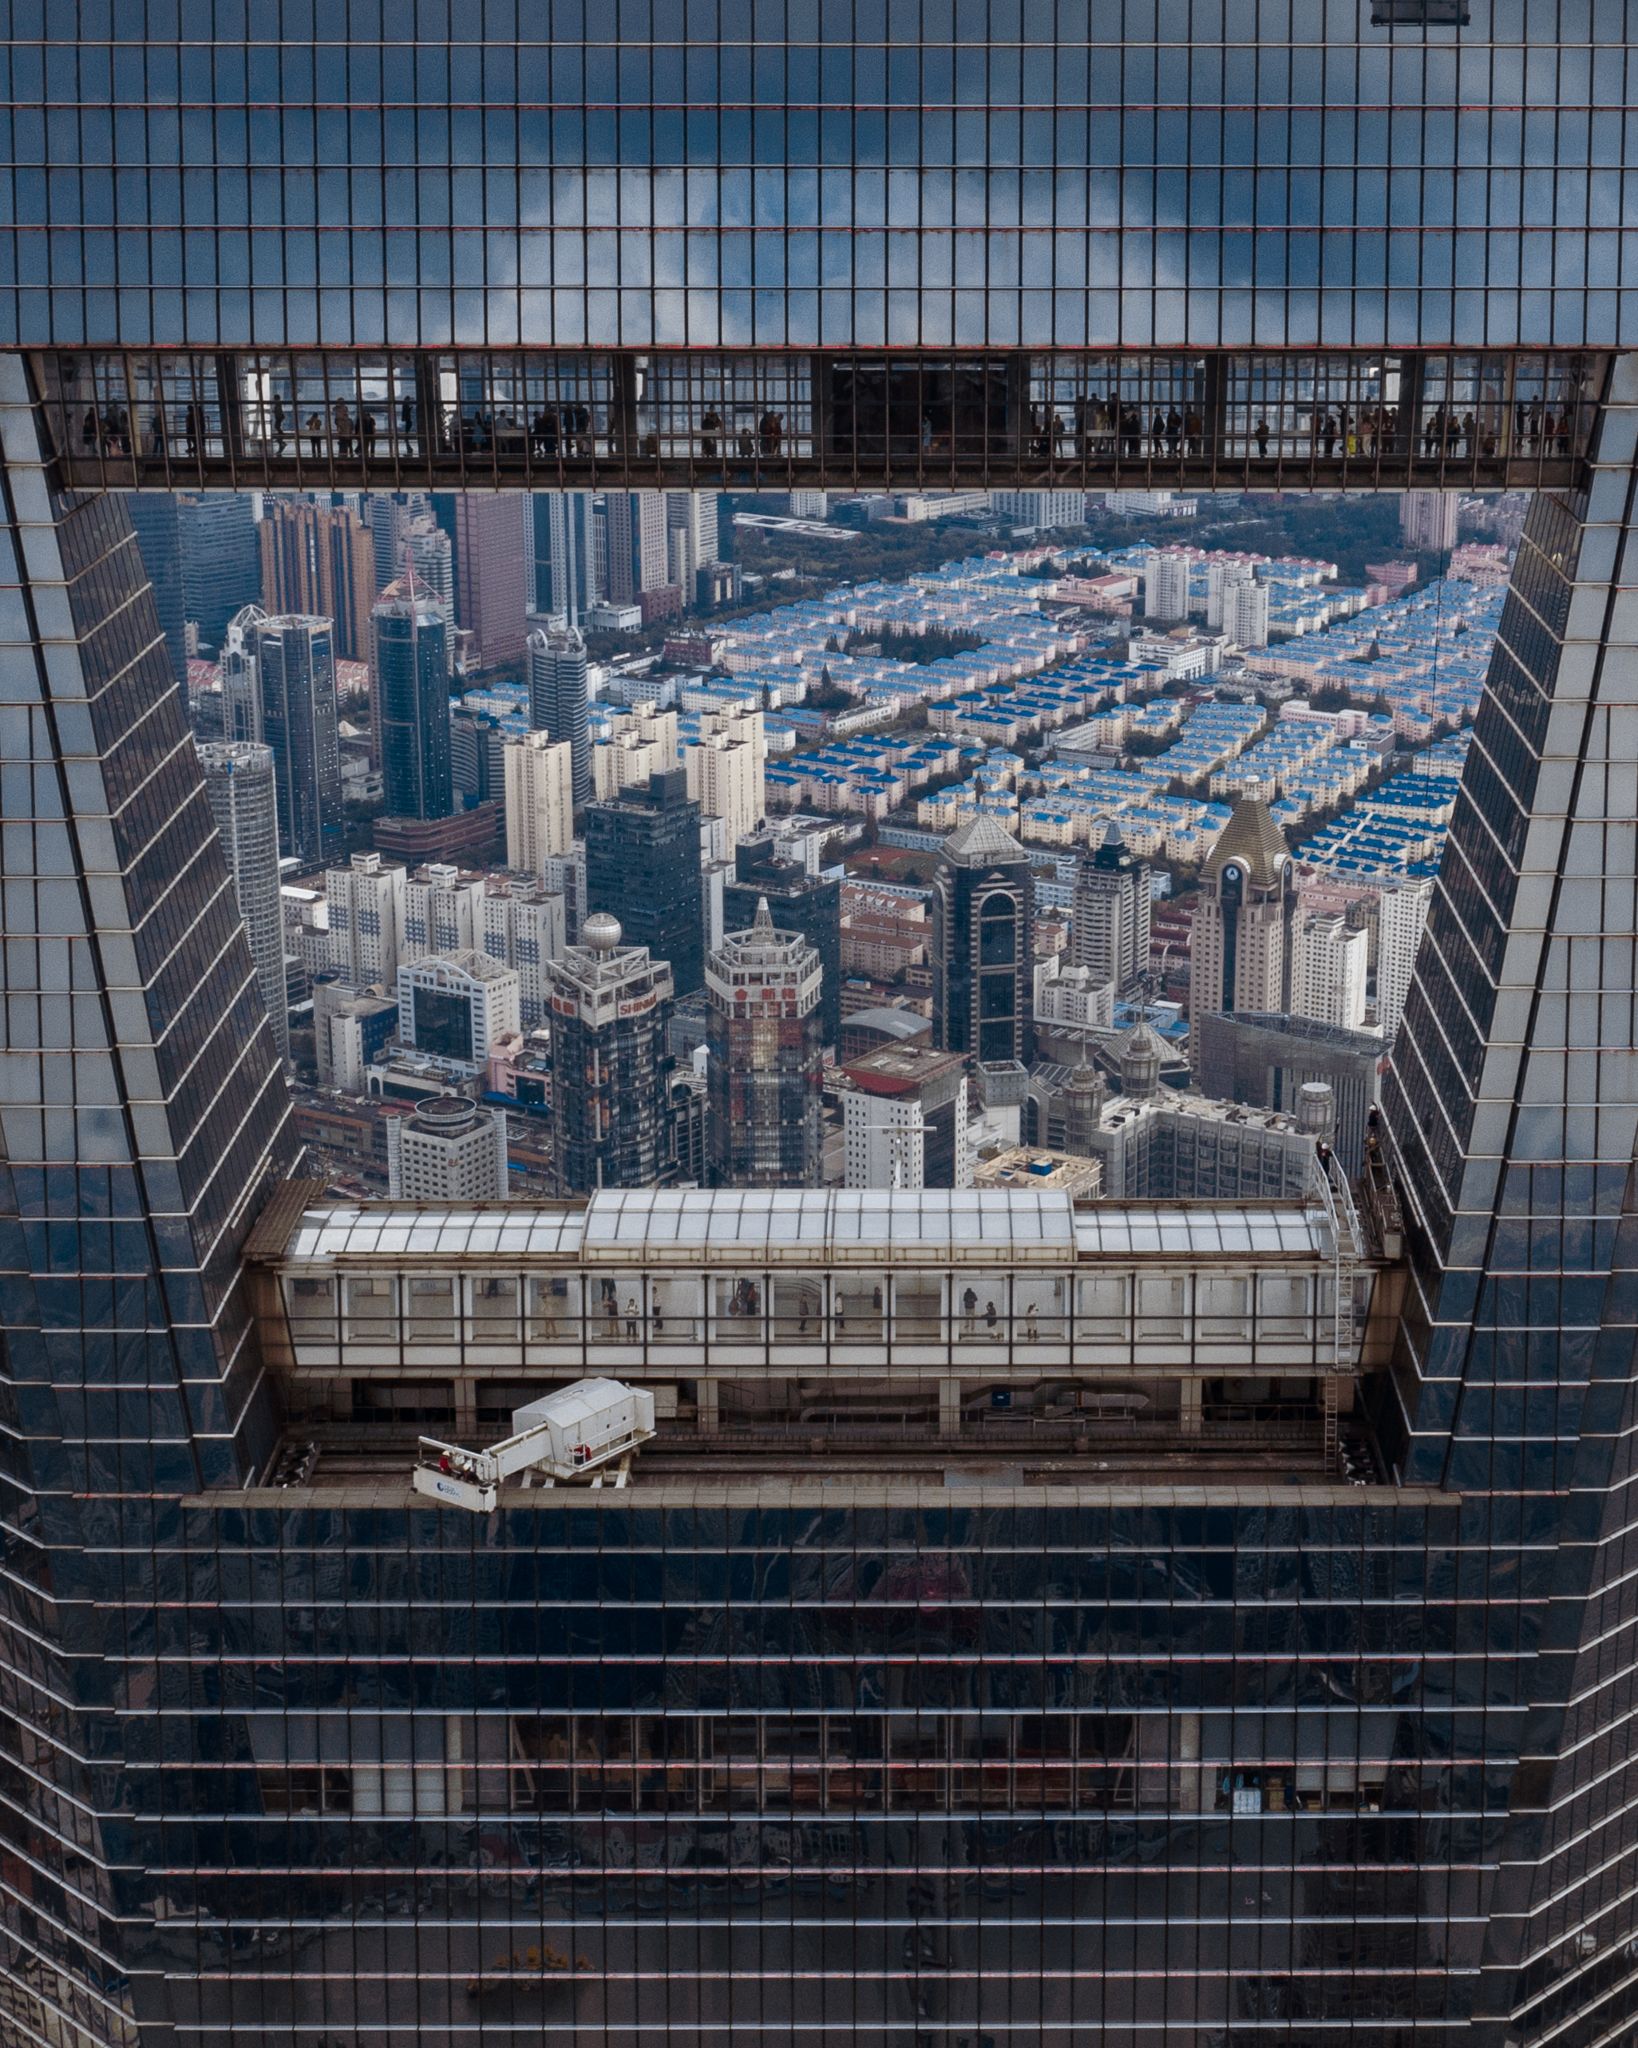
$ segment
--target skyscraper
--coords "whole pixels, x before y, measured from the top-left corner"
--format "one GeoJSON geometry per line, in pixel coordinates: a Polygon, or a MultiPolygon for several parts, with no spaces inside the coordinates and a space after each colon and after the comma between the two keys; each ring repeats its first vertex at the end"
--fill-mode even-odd
{"type": "Polygon", "coordinates": [[[325,879],[331,967],[345,987],[356,990],[378,985],[394,991],[404,934],[407,870],[400,864],[387,862],[376,852],[353,853],[347,866],[329,869],[325,879]]]}
{"type": "Polygon", "coordinates": [[[263,742],[264,730],[256,630],[265,620],[265,614],[258,605],[247,605],[230,621],[225,633],[220,658],[223,736],[227,741],[263,742]]]}
{"type": "Polygon", "coordinates": [[[213,652],[219,650],[228,623],[245,605],[262,598],[257,533],[252,501],[247,494],[181,494],[177,500],[177,543],[180,566],[184,617],[198,628],[200,644],[213,652]]]}
{"type": "Polygon", "coordinates": [[[667,579],[682,588],[684,604],[691,605],[696,601],[698,572],[719,559],[718,523],[719,494],[713,492],[672,490],[664,493],[667,540],[667,579]]]}
{"type": "MultiPolygon", "coordinates": [[[[186,698],[187,681],[186,614],[183,585],[177,496],[170,492],[131,493],[128,508],[171,669],[186,698]]],[[[246,602],[256,593],[246,592],[246,602]]]]}
{"type": "Polygon", "coordinates": [[[279,841],[282,853],[310,865],[325,860],[339,849],[344,822],[341,791],[334,649],[329,619],[300,616],[265,616],[241,628],[244,651],[251,656],[261,701],[263,736],[273,755],[278,794],[279,841]]]}
{"type": "Polygon", "coordinates": [[[504,750],[506,859],[509,869],[541,874],[545,858],[569,853],[574,840],[571,756],[570,745],[538,730],[507,742],[504,750]]]}
{"type": "Polygon", "coordinates": [[[1222,629],[1233,642],[1243,650],[1267,647],[1269,637],[1270,593],[1267,585],[1247,579],[1226,585],[1223,592],[1222,629]]]}
{"type": "Polygon", "coordinates": [[[1383,893],[1379,903],[1376,981],[1376,1020],[1387,1049],[1391,1049],[1403,1012],[1433,892],[1431,879],[1420,879],[1383,893]]]}
{"type": "Polygon", "coordinates": [[[997,820],[980,812],[943,842],[935,869],[931,952],[935,1042],[942,1049],[961,1052],[986,1062],[1029,1061],[1033,1044],[1033,889],[1028,856],[1017,840],[997,820]]]}
{"type": "Polygon", "coordinates": [[[618,919],[596,910],[585,918],[579,945],[570,946],[548,970],[553,1119],[552,1180],[559,1194],[583,1193],[596,1188],[646,1188],[660,1181],[666,1164],[665,1131],[670,1063],[666,1039],[675,984],[669,963],[651,958],[647,947],[624,945],[618,919]]]}
{"type": "Polygon", "coordinates": [[[560,618],[569,628],[582,626],[586,612],[603,596],[603,579],[593,495],[590,491],[537,492],[532,501],[533,571],[533,611],[541,615],[560,618]]]}
{"type": "Polygon", "coordinates": [[[206,792],[227,859],[275,1043],[282,1059],[289,1058],[289,1029],[274,763],[271,748],[243,740],[200,745],[199,752],[206,792]]]}
{"type": "Polygon", "coordinates": [[[1351,928],[1342,912],[1304,913],[1299,905],[1293,926],[1289,1006],[1292,1012],[1356,1032],[1364,1028],[1369,934],[1362,928],[1351,928]]]}
{"type": "Polygon", "coordinates": [[[1148,972],[1152,900],[1149,865],[1128,850],[1117,820],[1109,822],[1100,844],[1077,862],[1072,905],[1072,964],[1089,969],[1096,981],[1109,984],[1122,993],[1148,972]]]}
{"type": "Polygon", "coordinates": [[[486,667],[515,664],[523,660],[526,622],[532,591],[531,557],[524,542],[531,501],[512,493],[465,492],[455,499],[454,541],[456,622],[472,634],[479,665],[486,667]]]}
{"type": "Polygon", "coordinates": [[[1459,501],[1456,492],[1437,490],[1410,490],[1403,493],[1400,508],[1400,528],[1402,541],[1411,548],[1428,552],[1448,552],[1455,547],[1459,532],[1459,501]]]}
{"type": "Polygon", "coordinates": [[[573,625],[566,629],[537,627],[527,636],[527,674],[529,686],[531,723],[571,747],[573,801],[577,809],[589,801],[592,793],[592,767],[588,720],[588,665],[584,639],[573,625]]]}
{"type": "Polygon", "coordinates": [[[722,820],[722,857],[729,857],[736,846],[762,826],[766,815],[765,770],[767,748],[762,711],[736,709],[698,714],[698,735],[682,752],[690,795],[698,802],[703,816],[722,820]]]}
{"type": "Polygon", "coordinates": [[[1147,617],[1169,624],[1186,621],[1190,608],[1190,558],[1186,553],[1174,550],[1157,550],[1149,556],[1144,572],[1144,610],[1147,617]]]}
{"type": "Polygon", "coordinates": [[[706,971],[709,1105],[708,1156],[712,1184],[724,1187],[798,1187],[818,1185],[821,1162],[820,1088],[822,1072],[821,965],[818,954],[798,933],[777,931],[764,898],[749,929],[727,934],[709,958],[706,971]]]}
{"type": "Polygon", "coordinates": [[[456,1203],[502,1200],[510,1194],[507,1134],[504,1113],[456,1096],[434,1096],[421,1100],[412,1116],[392,1118],[387,1125],[387,1154],[390,1197],[409,1201],[456,1203]]]}
{"type": "Polygon", "coordinates": [[[1190,1016],[1194,1022],[1213,1012],[1279,1012],[1289,1008],[1292,917],[1296,880],[1285,841],[1265,803],[1246,798],[1238,804],[1204,864],[1192,930],[1190,968],[1190,1016]]]}
{"type": "Polygon", "coordinates": [[[351,509],[304,500],[272,499],[266,503],[259,531],[262,603],[269,612],[323,616],[333,622],[336,655],[343,659],[363,661],[369,659],[371,611],[377,594],[375,539],[351,509]]]}
{"type": "Polygon", "coordinates": [[[725,878],[723,892],[724,929],[745,930],[754,919],[759,898],[766,898],[777,929],[799,932],[818,953],[822,971],[820,1006],[822,1042],[827,1046],[837,1045],[841,1020],[841,883],[836,875],[808,874],[800,864],[778,858],[776,841],[752,838],[735,848],[735,877],[725,878]]]}
{"type": "Polygon", "coordinates": [[[390,816],[433,819],[449,816],[453,806],[446,620],[440,605],[418,588],[385,595],[373,608],[372,692],[377,710],[385,809],[390,816]]]}
{"type": "Polygon", "coordinates": [[[609,912],[617,918],[629,944],[647,948],[656,960],[669,962],[677,996],[691,994],[704,984],[704,931],[700,873],[700,809],[687,795],[686,775],[681,769],[654,774],[646,789],[629,789],[616,799],[588,806],[585,816],[588,910],[609,912]]]}
{"type": "Polygon", "coordinates": [[[1627,1873],[1638,1777],[1630,1731],[1633,1132],[1633,446],[1638,407],[1624,108],[1638,28],[1611,0],[1280,0],[894,8],[772,8],[479,10],[305,9],[146,6],[13,7],[0,256],[0,560],[7,913],[0,1165],[6,1784],[0,1815],[5,2020],[27,2042],[198,2048],[510,2030],[887,2044],[1083,2040],[1104,2048],[1303,2048],[1347,2032],[1380,2048],[1626,2048],[1638,1909],[1627,1873]],[[1371,1153],[1367,1222],[1329,1172],[1297,1202],[1136,1209],[1054,1196],[618,1190],[496,1221],[459,1206],[417,1221],[295,1188],[263,1207],[273,1060],[220,853],[129,557],[125,489],[684,488],[737,488],[1531,488],[1536,495],[1371,1153]],[[414,1434],[497,1441],[516,1397],[582,1374],[596,1358],[676,1403],[670,1436],[629,1487],[507,1489],[481,1519],[410,1492],[414,1434]],[[1410,1300],[1391,1370],[1355,1350],[1352,1309],[1375,1272],[1410,1300]]]}
{"type": "Polygon", "coordinates": [[[607,596],[613,603],[632,602],[644,592],[663,588],[669,580],[668,531],[665,494],[655,490],[608,491],[605,502],[607,596]]]}

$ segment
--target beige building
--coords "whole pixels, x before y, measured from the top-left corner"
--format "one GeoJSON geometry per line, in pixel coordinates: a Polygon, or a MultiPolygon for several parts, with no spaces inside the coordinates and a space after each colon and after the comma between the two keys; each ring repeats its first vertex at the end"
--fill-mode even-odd
{"type": "Polygon", "coordinates": [[[1191,938],[1190,1007],[1191,1024],[1208,1014],[1283,1012],[1288,1006],[1294,873],[1284,837],[1263,801],[1248,798],[1238,805],[1205,862],[1191,938]]]}
{"type": "Polygon", "coordinates": [[[504,751],[504,795],[508,868],[540,874],[545,858],[567,854],[573,845],[574,815],[572,777],[572,747],[568,741],[553,741],[545,731],[535,731],[506,744],[504,751]]]}
{"type": "Polygon", "coordinates": [[[641,706],[613,717],[611,739],[593,748],[594,796],[600,802],[615,799],[628,787],[647,788],[651,775],[680,767],[676,711],[641,706]]]}
{"type": "Polygon", "coordinates": [[[765,783],[766,743],[762,711],[736,709],[699,715],[700,739],[683,749],[689,797],[699,802],[704,816],[722,819],[729,848],[758,829],[766,813],[765,783]]]}

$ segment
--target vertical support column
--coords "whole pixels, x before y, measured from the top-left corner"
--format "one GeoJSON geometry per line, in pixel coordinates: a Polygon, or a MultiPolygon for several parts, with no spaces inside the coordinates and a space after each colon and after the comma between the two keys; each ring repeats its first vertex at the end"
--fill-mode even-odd
{"type": "Polygon", "coordinates": [[[224,459],[234,466],[235,478],[245,456],[245,444],[243,392],[239,382],[238,359],[234,354],[223,352],[213,356],[224,459]]]}
{"type": "Polygon", "coordinates": [[[1228,421],[1228,384],[1229,358],[1222,353],[1213,353],[1205,358],[1203,405],[1205,451],[1214,473],[1222,468],[1226,452],[1228,421]]]}
{"type": "Polygon", "coordinates": [[[1189,1375],[1182,1378],[1180,1392],[1180,1429],[1185,1436],[1198,1436],[1201,1430],[1202,1418],[1202,1381],[1199,1376],[1189,1375]]]}
{"type": "Polygon", "coordinates": [[[716,1380],[702,1377],[697,1383],[696,1410],[696,1425],[699,1435],[715,1435],[719,1428],[719,1390],[716,1380]]]}
{"type": "Polygon", "coordinates": [[[952,1437],[959,1435],[961,1424],[961,1381],[946,1377],[939,1381],[939,1432],[941,1436],[952,1437]]]}

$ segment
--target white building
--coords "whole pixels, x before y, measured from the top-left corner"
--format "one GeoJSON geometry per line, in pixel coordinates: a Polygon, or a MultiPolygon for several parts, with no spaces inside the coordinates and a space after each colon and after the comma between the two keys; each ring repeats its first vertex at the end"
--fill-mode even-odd
{"type": "Polygon", "coordinates": [[[822,521],[828,519],[829,501],[829,492],[824,490],[794,491],[789,494],[788,510],[791,517],[822,521]]]}
{"type": "Polygon", "coordinates": [[[485,884],[482,876],[446,863],[427,863],[409,875],[405,882],[400,964],[434,953],[449,953],[471,949],[480,941],[485,884]]]}
{"type": "Polygon", "coordinates": [[[568,852],[574,842],[573,751],[569,740],[556,741],[544,730],[533,731],[504,745],[504,798],[507,866],[515,870],[540,873],[543,859],[568,852]]]}
{"type": "Polygon", "coordinates": [[[483,953],[468,949],[448,955],[431,955],[400,967],[397,978],[399,1011],[398,1036],[402,1045],[438,1059],[475,1070],[484,1064],[492,1044],[504,1032],[521,1030],[520,982],[517,972],[483,953]]]}
{"type": "Polygon", "coordinates": [[[1249,580],[1228,583],[1223,590],[1221,626],[1228,639],[1243,649],[1267,647],[1269,637],[1270,595],[1268,586],[1249,580]]]}
{"type": "Polygon", "coordinates": [[[1190,580],[1191,558],[1185,553],[1162,550],[1151,555],[1144,569],[1144,610],[1146,618],[1177,624],[1187,619],[1190,607],[1190,580]]]}
{"type": "Polygon", "coordinates": [[[734,710],[700,713],[698,742],[683,748],[689,797],[699,802],[704,816],[723,820],[723,835],[728,850],[758,829],[766,812],[765,778],[766,746],[762,711],[734,710]]]}
{"type": "Polygon", "coordinates": [[[397,1005],[393,996],[372,992],[353,992],[326,974],[314,982],[313,1009],[316,1062],[319,1086],[359,1095],[368,1092],[368,1067],[382,1053],[396,1026],[397,1005]]]}
{"type": "Polygon", "coordinates": [[[615,714],[610,721],[611,738],[593,748],[593,783],[595,800],[602,802],[616,797],[627,787],[647,788],[651,775],[680,767],[677,712],[642,704],[629,711],[615,714]]]}
{"type": "Polygon", "coordinates": [[[1019,490],[990,492],[990,506],[997,514],[1019,526],[1035,529],[1075,526],[1085,524],[1086,499],[1084,491],[1019,490]]]}
{"type": "Polygon", "coordinates": [[[1400,517],[1401,536],[1406,545],[1420,551],[1447,552],[1455,547],[1458,535],[1459,499],[1455,492],[1412,490],[1404,493],[1401,500],[1400,517]]]}
{"type": "Polygon", "coordinates": [[[1386,1044],[1392,1044],[1401,1020],[1418,949],[1431,901],[1433,884],[1430,878],[1419,878],[1382,895],[1379,907],[1377,968],[1376,973],[1376,1021],[1386,1044]]]}
{"type": "Polygon", "coordinates": [[[1350,929],[1342,912],[1328,912],[1299,917],[1293,939],[1290,1009],[1293,1013],[1354,1031],[1364,1029],[1367,973],[1368,935],[1364,928],[1350,929]]]}
{"type": "Polygon", "coordinates": [[[327,870],[325,881],[330,967],[349,988],[361,989],[378,983],[390,986],[396,982],[402,943],[407,872],[401,864],[384,862],[378,852],[354,853],[348,867],[327,870]]]}
{"type": "Polygon", "coordinates": [[[199,744],[198,752],[207,794],[233,881],[239,912],[246,929],[258,983],[281,1059],[289,1058],[289,1002],[286,976],[283,906],[281,901],[274,760],[270,747],[248,741],[199,744]]]}
{"type": "Polygon", "coordinates": [[[514,970],[518,977],[521,1016],[525,1027],[531,1029],[546,1021],[550,963],[562,957],[567,944],[568,902],[563,892],[534,877],[488,876],[483,906],[482,952],[514,970]]]}
{"type": "Polygon", "coordinates": [[[509,1195],[507,1139],[503,1114],[455,1096],[433,1096],[421,1102],[412,1116],[391,1118],[387,1125],[389,1193],[395,1199],[449,1202],[504,1200],[509,1195]]]}
{"type": "Polygon", "coordinates": [[[1061,953],[1037,964],[1034,1012],[1038,1024],[1104,1029],[1112,1028],[1115,993],[1114,983],[1099,976],[1091,967],[1066,964],[1061,953]]]}

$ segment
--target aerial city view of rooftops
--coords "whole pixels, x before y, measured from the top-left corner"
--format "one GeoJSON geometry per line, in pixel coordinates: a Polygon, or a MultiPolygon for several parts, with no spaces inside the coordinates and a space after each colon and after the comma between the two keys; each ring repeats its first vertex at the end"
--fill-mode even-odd
{"type": "Polygon", "coordinates": [[[1528,496],[1422,491],[1337,498],[1160,490],[744,494],[659,490],[487,495],[389,493],[139,496],[128,499],[291,1085],[306,1174],[342,1196],[490,1202],[640,1188],[1059,1189],[1085,1201],[1291,1192],[1271,1155],[1325,1144],[1357,1176],[1377,1083],[1407,992],[1528,496]]]}

